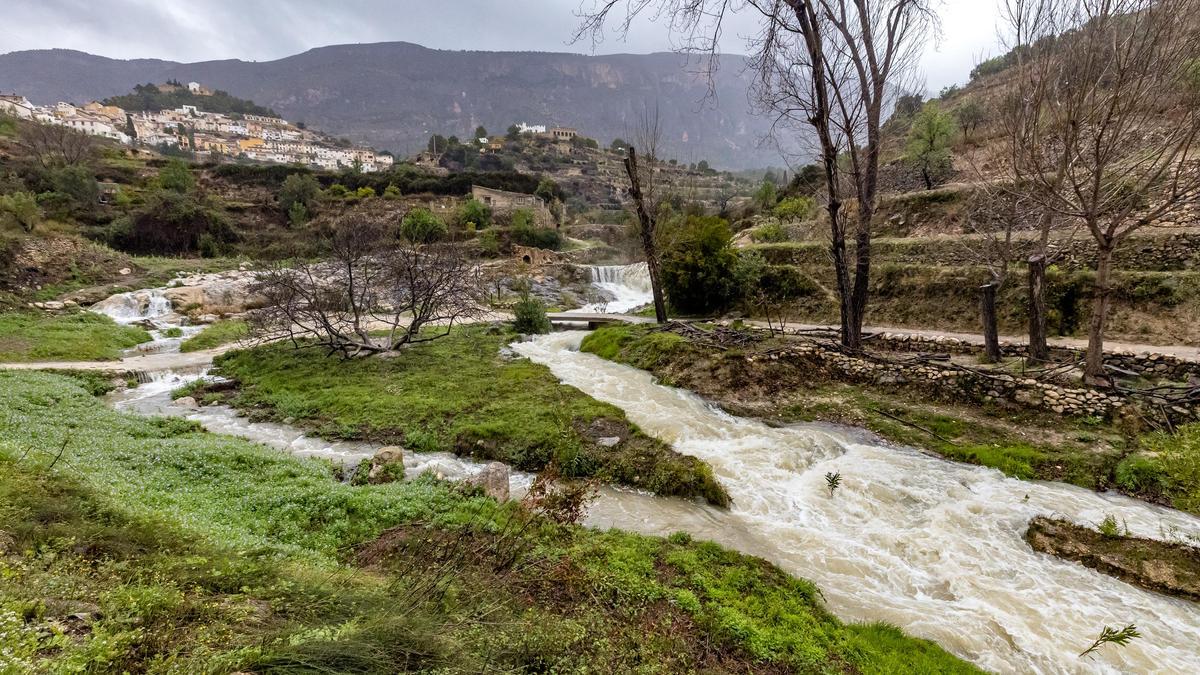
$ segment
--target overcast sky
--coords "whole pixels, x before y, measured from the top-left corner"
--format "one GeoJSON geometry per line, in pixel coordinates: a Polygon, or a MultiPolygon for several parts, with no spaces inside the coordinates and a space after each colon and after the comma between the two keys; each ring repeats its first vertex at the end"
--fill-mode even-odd
{"type": "MultiPolygon", "coordinates": [[[[116,58],[158,58],[185,62],[218,59],[272,60],[324,45],[388,41],[406,41],[443,49],[562,51],[591,52],[592,43],[568,44],[577,22],[578,0],[3,0],[5,20],[0,25],[0,53],[27,49],[68,48],[116,58]]],[[[996,52],[996,0],[944,0],[940,9],[943,25],[942,44],[930,48],[924,64],[928,92],[934,93],[947,83],[964,82],[975,61],[996,52]]],[[[624,41],[612,36],[594,49],[596,53],[664,51],[672,47],[665,28],[647,19],[639,21],[624,41]]],[[[722,46],[725,52],[745,53],[744,37],[753,31],[753,17],[744,13],[727,27],[722,46]]]]}

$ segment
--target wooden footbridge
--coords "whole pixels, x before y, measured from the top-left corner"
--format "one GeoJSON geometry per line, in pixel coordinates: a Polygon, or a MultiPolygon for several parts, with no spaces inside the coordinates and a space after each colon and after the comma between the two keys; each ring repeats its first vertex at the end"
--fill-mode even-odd
{"type": "Polygon", "coordinates": [[[606,324],[621,323],[637,324],[644,323],[653,323],[655,318],[622,314],[586,313],[560,312],[562,313],[548,313],[547,318],[555,325],[574,324],[586,324],[589,330],[594,329],[606,324]]]}

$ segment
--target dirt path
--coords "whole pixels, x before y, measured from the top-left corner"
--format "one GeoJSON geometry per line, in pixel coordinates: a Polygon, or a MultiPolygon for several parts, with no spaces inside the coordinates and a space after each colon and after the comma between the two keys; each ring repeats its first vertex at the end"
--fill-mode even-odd
{"type": "Polygon", "coordinates": [[[57,369],[123,372],[132,371],[156,371],[207,367],[216,356],[239,347],[236,343],[214,348],[214,349],[184,353],[179,352],[137,355],[111,361],[64,361],[42,362],[0,363],[0,369],[30,370],[57,369]]]}
{"type": "MultiPolygon", "coordinates": [[[[1184,345],[1155,345],[1109,341],[1105,340],[1105,348],[1106,352],[1124,352],[1160,354],[1174,356],[1185,360],[1200,361],[1200,347],[1184,345]]],[[[864,326],[864,333],[887,333],[897,335],[911,335],[929,338],[943,337],[957,339],[973,344],[983,345],[982,335],[975,333],[888,327],[864,326]]],[[[1052,346],[1083,349],[1087,347],[1087,339],[1064,337],[1053,337],[1048,339],[1048,343],[1052,346]]],[[[785,326],[787,331],[827,329],[837,330],[837,326],[832,325],[793,323],[788,322],[785,326]]],[[[1000,335],[1001,343],[1021,345],[1026,343],[1026,338],[1022,336],[1000,335]]],[[[746,323],[760,327],[767,327],[767,322],[752,320],[746,323]]]]}

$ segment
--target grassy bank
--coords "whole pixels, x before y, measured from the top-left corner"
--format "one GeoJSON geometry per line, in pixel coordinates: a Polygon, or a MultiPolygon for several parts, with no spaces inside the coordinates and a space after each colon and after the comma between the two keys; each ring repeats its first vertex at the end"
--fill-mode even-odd
{"type": "Polygon", "coordinates": [[[883,625],[844,625],[820,607],[818,590],[764,562],[678,535],[663,539],[560,525],[425,477],[409,483],[356,487],[335,480],[328,463],[294,458],[238,439],[205,433],[188,421],[132,417],[110,410],[70,377],[39,373],[0,373],[0,637],[1,672],[484,672],[786,672],[925,673],[976,672],[936,646],[883,625]]]}
{"type": "Polygon", "coordinates": [[[199,333],[181,343],[180,350],[185,353],[210,349],[238,341],[248,336],[249,330],[247,323],[240,319],[230,319],[228,320],[221,320],[207,326],[199,333]]]}
{"type": "Polygon", "coordinates": [[[337,359],[314,349],[295,350],[290,344],[273,344],[227,354],[216,359],[219,373],[240,383],[229,402],[253,417],[291,421],[331,438],[360,439],[399,444],[416,451],[445,451],[502,461],[523,470],[537,471],[553,463],[564,476],[591,477],[653,491],[658,494],[701,497],[722,506],[729,500],[707,465],[639,432],[616,407],[595,401],[573,388],[560,384],[547,368],[522,359],[505,358],[500,351],[515,335],[481,326],[458,330],[448,337],[408,349],[392,358],[337,359]]]}
{"type": "Polygon", "coordinates": [[[1068,418],[1027,410],[938,399],[933,392],[895,386],[871,386],[826,380],[796,365],[764,358],[747,361],[746,356],[776,348],[778,337],[743,348],[724,351],[700,345],[674,333],[657,331],[647,326],[607,326],[590,334],[581,349],[655,373],[665,383],[689,389],[736,413],[779,422],[824,421],[868,428],[887,440],[933,451],[949,459],[992,467],[1018,478],[1062,481],[1093,489],[1117,488],[1127,494],[1200,514],[1200,425],[1185,426],[1175,434],[1137,434],[1097,420],[1068,418]]]}
{"type": "Polygon", "coordinates": [[[120,358],[122,351],[152,339],[148,332],[139,327],[119,325],[108,317],[88,312],[59,315],[20,311],[0,314],[0,362],[81,361],[114,360],[120,358]]]}

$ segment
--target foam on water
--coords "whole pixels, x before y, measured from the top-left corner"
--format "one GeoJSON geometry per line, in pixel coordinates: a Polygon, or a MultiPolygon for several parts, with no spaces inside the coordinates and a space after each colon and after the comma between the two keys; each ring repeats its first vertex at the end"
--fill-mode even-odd
{"type": "Polygon", "coordinates": [[[728,513],[673,500],[624,499],[623,494],[605,495],[593,510],[592,523],[660,534],[681,530],[775,561],[786,570],[817,582],[833,611],[846,620],[893,622],[916,636],[928,638],[989,670],[1008,673],[1117,672],[1200,673],[1200,609],[1193,603],[1147,592],[1082,566],[1032,551],[1022,538],[1028,522],[1034,515],[1054,515],[1093,525],[1112,513],[1136,535],[1159,538],[1168,530],[1200,535],[1200,519],[1139,501],[1062,484],[1019,481],[994,470],[946,461],[911,449],[891,447],[830,426],[802,425],[780,428],[726,414],[689,392],[657,385],[647,373],[578,352],[581,333],[568,331],[513,345],[515,351],[550,367],[557,377],[593,397],[619,407],[646,432],[710,464],[734,500],[728,513]],[[1093,660],[1077,658],[1105,626],[1122,626],[1134,622],[1144,636],[1121,648],[1105,648],[1093,660]],[[825,472],[840,472],[843,485],[832,499],[825,488],[825,472]]]}

